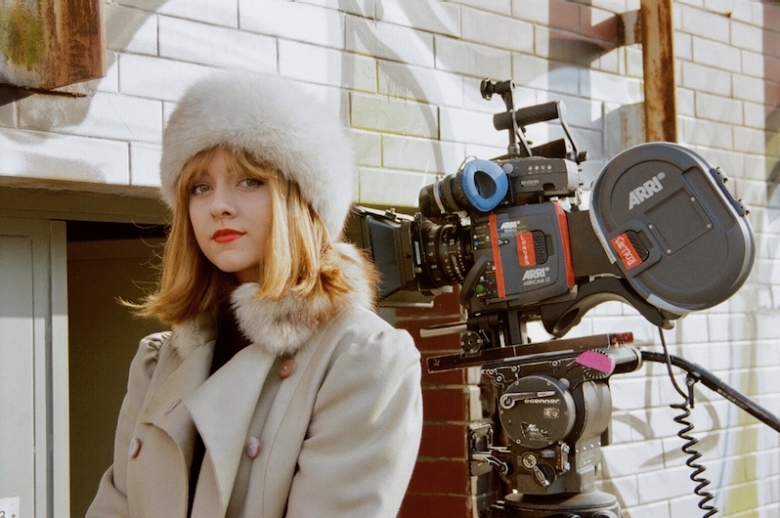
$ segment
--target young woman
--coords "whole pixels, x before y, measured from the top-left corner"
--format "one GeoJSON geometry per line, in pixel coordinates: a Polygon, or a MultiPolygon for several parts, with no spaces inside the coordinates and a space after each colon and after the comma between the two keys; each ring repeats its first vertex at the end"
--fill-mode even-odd
{"type": "Polygon", "coordinates": [[[223,73],[190,87],[173,112],[164,133],[161,175],[163,196],[173,212],[159,290],[140,307],[142,314],[157,317],[173,330],[144,338],[131,366],[127,392],[118,420],[113,464],[104,475],[87,517],[318,517],[395,517],[415,463],[422,423],[419,356],[408,333],[391,328],[371,311],[376,274],[353,246],[338,242],[352,197],[352,161],[348,139],[342,126],[326,117],[317,103],[294,85],[274,79],[223,73]]]}

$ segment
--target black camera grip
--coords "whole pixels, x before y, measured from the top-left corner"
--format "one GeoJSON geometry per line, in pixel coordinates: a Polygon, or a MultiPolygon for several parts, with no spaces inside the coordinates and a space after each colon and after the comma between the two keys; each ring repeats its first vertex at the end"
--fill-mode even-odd
{"type": "Polygon", "coordinates": [[[523,108],[510,112],[506,112],[495,114],[493,118],[493,123],[496,130],[512,129],[512,121],[511,117],[513,112],[518,126],[521,127],[532,124],[562,118],[565,114],[565,106],[562,101],[550,101],[550,102],[538,105],[523,108]]]}

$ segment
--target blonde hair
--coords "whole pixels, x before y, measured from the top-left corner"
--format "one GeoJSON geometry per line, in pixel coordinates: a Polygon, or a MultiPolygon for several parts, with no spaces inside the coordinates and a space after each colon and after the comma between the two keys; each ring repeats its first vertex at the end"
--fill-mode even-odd
{"type": "Polygon", "coordinates": [[[267,183],[270,189],[272,204],[272,221],[264,258],[260,261],[257,299],[275,300],[287,294],[304,298],[325,294],[331,297],[349,292],[351,288],[341,268],[339,254],[333,247],[327,228],[303,197],[296,182],[287,179],[273,166],[259,161],[247,153],[218,146],[197,153],[184,165],[176,187],[176,204],[173,211],[170,233],[163,253],[160,283],[157,291],[136,307],[140,316],[154,316],[168,325],[181,323],[198,315],[215,316],[220,304],[227,299],[238,283],[233,275],[221,271],[208,260],[198,246],[189,217],[189,200],[192,180],[207,169],[214,155],[223,151],[229,169],[233,172],[257,178],[267,183]]]}

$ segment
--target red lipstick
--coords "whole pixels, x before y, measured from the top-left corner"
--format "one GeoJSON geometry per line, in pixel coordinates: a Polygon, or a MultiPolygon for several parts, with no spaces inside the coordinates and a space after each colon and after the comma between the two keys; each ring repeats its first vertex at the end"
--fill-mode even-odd
{"type": "Polygon", "coordinates": [[[239,231],[229,228],[224,229],[220,229],[214,232],[212,238],[215,242],[220,243],[228,243],[241,237],[245,234],[239,231]]]}

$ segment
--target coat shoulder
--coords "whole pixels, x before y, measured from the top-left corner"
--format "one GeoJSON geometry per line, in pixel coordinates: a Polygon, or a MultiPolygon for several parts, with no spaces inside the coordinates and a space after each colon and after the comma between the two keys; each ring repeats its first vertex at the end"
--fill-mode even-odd
{"type": "Polygon", "coordinates": [[[167,331],[150,334],[141,339],[139,343],[139,347],[130,369],[131,382],[134,374],[143,376],[147,380],[151,378],[160,357],[161,351],[170,338],[172,332],[167,331]]]}
{"type": "Polygon", "coordinates": [[[350,350],[352,355],[358,352],[366,358],[373,358],[380,364],[386,362],[389,358],[402,359],[415,362],[419,360],[420,355],[410,334],[405,330],[395,328],[369,309],[357,307],[350,310],[343,314],[324,330],[324,334],[330,334],[335,331],[335,336],[326,342],[335,344],[334,353],[338,355],[350,350]]]}

